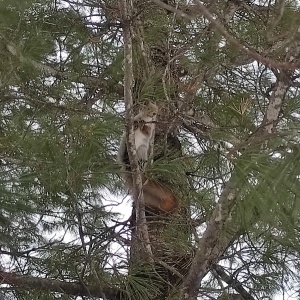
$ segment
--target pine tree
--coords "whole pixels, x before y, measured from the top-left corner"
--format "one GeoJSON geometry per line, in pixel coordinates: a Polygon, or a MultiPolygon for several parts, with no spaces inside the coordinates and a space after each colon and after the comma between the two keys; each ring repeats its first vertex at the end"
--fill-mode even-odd
{"type": "MultiPolygon", "coordinates": [[[[0,0],[0,110],[1,116],[0,139],[0,209],[1,299],[156,299],[247,299],[276,299],[276,294],[288,299],[300,297],[299,278],[300,157],[299,138],[300,121],[299,74],[300,65],[299,28],[299,3],[295,1],[217,1],[55,0],[0,0]],[[146,176],[168,186],[180,201],[180,210],[166,215],[146,207],[145,220],[143,208],[136,199],[142,186],[135,184],[135,194],[130,197],[122,179],[122,172],[116,158],[122,133],[131,129],[133,116],[148,99],[160,106],[152,154],[145,171],[146,176]],[[129,218],[124,217],[123,204],[128,201],[136,203],[133,209],[127,204],[129,218]]],[[[130,162],[133,167],[136,159],[131,152],[130,162]]],[[[138,184],[138,170],[132,174],[138,184]]]]}

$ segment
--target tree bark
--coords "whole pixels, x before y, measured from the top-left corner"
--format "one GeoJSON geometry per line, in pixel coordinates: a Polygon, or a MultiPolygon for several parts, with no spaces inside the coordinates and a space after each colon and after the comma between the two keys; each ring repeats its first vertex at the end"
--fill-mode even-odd
{"type": "Polygon", "coordinates": [[[19,275],[12,273],[0,271],[0,278],[1,284],[6,284],[14,286],[18,289],[31,290],[51,292],[56,292],[69,295],[80,296],[90,296],[102,298],[105,294],[106,299],[111,300],[116,300],[120,299],[120,292],[118,289],[110,287],[106,284],[94,286],[86,285],[76,282],[67,282],[59,280],[19,275]]]}

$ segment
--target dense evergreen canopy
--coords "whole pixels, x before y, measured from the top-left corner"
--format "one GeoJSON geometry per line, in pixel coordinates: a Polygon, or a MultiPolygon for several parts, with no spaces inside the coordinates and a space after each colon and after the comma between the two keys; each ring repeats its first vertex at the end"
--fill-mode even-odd
{"type": "Polygon", "coordinates": [[[283,295],[283,299],[300,299],[300,222],[300,152],[299,141],[300,119],[300,17],[299,2],[291,0],[166,1],[152,0],[0,0],[0,115],[0,211],[1,299],[197,299],[276,299],[276,295],[283,295]],[[134,102],[133,111],[126,115],[127,120],[148,100],[157,103],[160,109],[154,146],[154,162],[147,166],[146,175],[169,184],[181,200],[181,212],[169,216],[160,216],[148,225],[153,257],[145,265],[133,263],[133,217],[127,219],[131,209],[129,204],[124,218],[124,204],[129,201],[116,157],[125,122],[126,85],[123,80],[133,75],[133,86],[127,86],[134,102]],[[124,46],[132,44],[132,61],[124,56],[124,46]]]}

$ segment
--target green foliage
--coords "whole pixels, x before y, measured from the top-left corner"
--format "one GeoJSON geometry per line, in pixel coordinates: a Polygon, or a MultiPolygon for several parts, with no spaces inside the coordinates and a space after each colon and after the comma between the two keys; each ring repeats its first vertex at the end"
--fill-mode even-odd
{"type": "MultiPolygon", "coordinates": [[[[178,8],[193,16],[193,22],[178,17],[150,1],[135,3],[132,25],[136,26],[133,42],[135,105],[149,99],[158,103],[164,120],[157,123],[158,130],[178,136],[182,149],[165,150],[165,141],[155,141],[154,162],[147,165],[146,176],[167,185],[180,199],[184,207],[178,216],[160,216],[157,229],[165,228],[161,235],[153,233],[164,254],[158,258],[169,266],[168,272],[177,278],[174,282],[166,282],[164,275],[151,267],[133,268],[130,255],[132,219],[125,223],[118,213],[127,213],[121,204],[120,189],[125,190],[115,158],[125,122],[120,116],[123,98],[123,56],[122,25],[117,1],[75,1],[0,0],[0,239],[1,269],[18,274],[80,283],[84,286],[102,286],[107,284],[124,290],[128,299],[158,299],[166,286],[171,289],[169,299],[178,297],[177,271],[186,274],[198,241],[207,226],[226,183],[232,175],[235,180],[238,200],[229,219],[224,221],[226,230],[221,238],[231,237],[230,243],[222,255],[221,264],[258,299],[275,297],[275,293],[293,289],[300,275],[299,252],[300,182],[299,115],[300,107],[298,71],[280,70],[256,63],[225,39],[195,8],[191,9],[184,1],[177,1],[178,8]],[[274,135],[257,138],[257,130],[261,124],[273,92],[275,77],[284,74],[289,86],[274,135]],[[184,261],[181,267],[175,264],[173,271],[172,257],[184,261]],[[211,121],[207,125],[201,116],[205,116],[211,121]]],[[[236,1],[214,1],[208,7],[231,35],[265,57],[288,62],[288,46],[295,52],[299,23],[297,1],[287,1],[282,14],[279,7],[259,1],[239,5],[236,1]]],[[[60,292],[46,292],[20,290],[1,285],[5,299],[79,299],[60,292]]],[[[213,270],[201,283],[202,296],[217,297],[235,287],[221,283],[213,270]]]]}
{"type": "Polygon", "coordinates": [[[140,265],[132,268],[130,273],[127,278],[125,284],[125,289],[129,300],[148,299],[155,299],[160,293],[160,288],[162,287],[162,283],[157,272],[150,267],[145,266],[144,265],[142,269],[140,265]]]}

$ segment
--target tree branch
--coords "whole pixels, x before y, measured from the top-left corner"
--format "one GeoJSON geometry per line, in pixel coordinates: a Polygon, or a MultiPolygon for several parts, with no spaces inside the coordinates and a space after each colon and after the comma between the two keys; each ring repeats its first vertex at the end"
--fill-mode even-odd
{"type": "Polygon", "coordinates": [[[142,246],[136,254],[143,257],[144,259],[148,259],[148,261],[152,261],[152,253],[148,231],[145,213],[145,205],[142,187],[142,178],[136,154],[135,139],[133,123],[134,118],[132,109],[133,105],[132,93],[133,81],[133,74],[132,41],[131,33],[132,31],[131,25],[132,19],[132,5],[131,0],[121,0],[120,4],[122,12],[123,27],[124,49],[124,94],[125,110],[126,132],[127,149],[133,178],[133,199],[135,204],[136,216],[136,233],[142,246]]]}
{"type": "MultiPolygon", "coordinates": [[[[197,249],[189,272],[184,280],[180,294],[180,299],[184,300],[188,299],[193,300],[197,298],[198,291],[200,282],[214,264],[229,245],[237,230],[232,230],[231,234],[224,234],[226,222],[230,216],[230,213],[236,202],[237,196],[235,187],[239,181],[234,172],[226,184],[214,209],[203,236],[199,240],[197,249]]],[[[252,136],[251,139],[263,136],[269,136],[265,133],[272,134],[278,122],[279,114],[282,108],[284,98],[289,86],[286,82],[286,77],[278,76],[276,84],[272,94],[264,117],[260,127],[252,136]]],[[[266,140],[262,139],[261,144],[266,140]]]]}
{"type": "Polygon", "coordinates": [[[0,271],[0,278],[1,284],[7,284],[21,289],[30,290],[53,292],[63,293],[68,295],[81,296],[91,296],[99,298],[103,297],[103,294],[105,294],[106,298],[110,300],[116,300],[120,299],[120,291],[105,284],[101,287],[97,286],[91,286],[87,285],[83,286],[82,284],[74,282],[67,282],[58,280],[43,278],[39,278],[31,276],[27,276],[19,275],[12,273],[0,271]]]}
{"type": "Polygon", "coordinates": [[[207,273],[213,264],[224,251],[227,247],[231,238],[223,236],[224,227],[236,200],[236,190],[235,185],[236,179],[233,175],[226,184],[224,189],[209,221],[206,229],[203,235],[199,240],[198,247],[189,272],[183,282],[180,297],[181,300],[191,299],[197,299],[197,295],[200,282],[207,273]]]}
{"type": "Polygon", "coordinates": [[[243,295],[243,299],[248,300],[255,300],[244,288],[242,284],[236,279],[228,275],[222,267],[218,265],[216,265],[215,264],[214,269],[216,272],[224,282],[225,282],[231,287],[237,291],[242,297],[243,295]]]}
{"type": "Polygon", "coordinates": [[[262,123],[258,131],[267,133],[271,134],[276,126],[279,120],[279,115],[282,108],[283,103],[285,95],[289,87],[289,85],[282,78],[278,78],[273,91],[270,97],[269,103],[262,123]]]}

